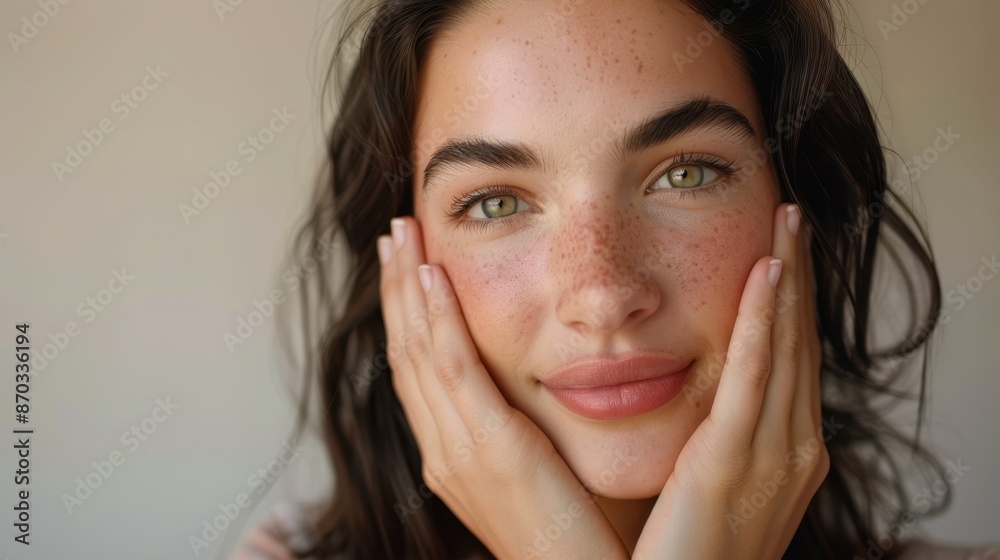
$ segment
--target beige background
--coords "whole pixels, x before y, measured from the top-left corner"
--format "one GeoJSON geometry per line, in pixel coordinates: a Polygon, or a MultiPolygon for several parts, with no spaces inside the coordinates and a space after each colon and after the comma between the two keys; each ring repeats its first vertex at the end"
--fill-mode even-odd
{"type": "MultiPolygon", "coordinates": [[[[281,280],[291,228],[303,209],[316,166],[323,126],[317,120],[318,86],[334,2],[243,2],[220,18],[211,1],[146,3],[103,0],[67,3],[15,52],[9,38],[41,9],[36,1],[10,0],[0,4],[0,25],[7,39],[0,52],[0,311],[5,369],[13,370],[14,323],[28,320],[36,350],[52,341],[47,362],[35,371],[31,386],[31,549],[12,544],[13,436],[4,440],[0,555],[15,558],[194,558],[188,539],[241,493],[255,490],[247,478],[270,465],[284,474],[265,498],[258,497],[200,557],[215,557],[240,532],[256,524],[276,500],[312,494],[329,482],[319,447],[312,443],[286,467],[277,461],[291,425],[291,405],[283,383],[273,314],[231,352],[222,338],[277,288],[285,297],[298,295],[281,280]],[[235,159],[241,171],[187,223],[178,208],[235,159]],[[62,499],[116,451],[123,458],[87,499],[68,512],[62,499]],[[240,144],[271,122],[272,111],[284,109],[294,117],[251,162],[240,144]],[[76,168],[59,176],[52,167],[104,120],[109,131],[76,168]],[[120,437],[134,425],[151,433],[136,446],[120,437]],[[139,100],[126,116],[119,97],[136,89],[139,100]],[[105,299],[100,312],[84,313],[88,297],[105,299]],[[169,417],[153,409],[166,398],[178,408],[169,417]],[[123,289],[111,279],[123,270],[134,278],[123,289]],[[167,74],[158,82],[146,78],[147,66],[167,74]]],[[[986,0],[855,0],[847,17],[861,34],[845,52],[877,104],[888,141],[905,161],[933,147],[940,127],[960,136],[918,179],[919,207],[928,224],[947,295],[958,283],[982,289],[959,310],[955,298],[944,303],[950,319],[936,345],[929,436],[943,456],[971,468],[954,486],[957,499],[948,513],[923,527],[935,539],[974,543],[998,539],[1000,380],[995,354],[1000,333],[1000,279],[973,281],[982,262],[1000,251],[1000,196],[995,177],[1000,89],[995,22],[1000,21],[1000,4],[986,0]],[[891,21],[895,5],[908,19],[885,36],[878,20],[891,21]]],[[[13,429],[13,378],[6,374],[0,388],[4,429],[13,429]]]]}

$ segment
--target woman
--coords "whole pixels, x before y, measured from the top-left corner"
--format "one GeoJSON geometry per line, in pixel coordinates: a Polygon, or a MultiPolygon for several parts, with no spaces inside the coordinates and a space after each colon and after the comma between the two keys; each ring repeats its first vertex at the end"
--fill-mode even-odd
{"type": "MultiPolygon", "coordinates": [[[[324,435],[337,480],[334,496],[308,515],[298,544],[274,526],[252,537],[247,549],[287,558],[966,558],[975,552],[914,542],[913,523],[948,506],[950,490],[934,501],[913,499],[915,490],[949,478],[948,467],[911,439],[883,421],[871,399],[897,395],[898,361],[925,349],[941,307],[937,272],[924,232],[886,183],[886,167],[871,108],[835,46],[834,20],[826,0],[742,1],[679,0],[482,2],[409,0],[386,2],[356,21],[338,45],[335,61],[348,56],[353,31],[365,30],[329,139],[330,178],[321,185],[296,248],[308,256],[339,229],[353,258],[345,289],[346,309],[321,324],[324,356],[318,368],[324,435]],[[931,289],[906,286],[923,305],[906,335],[887,351],[871,349],[869,308],[876,257],[888,250],[897,265],[909,258],[931,289]]],[[[306,309],[333,309],[323,274],[305,298],[306,309]]],[[[305,421],[310,396],[303,396],[298,431],[305,421]]]]}

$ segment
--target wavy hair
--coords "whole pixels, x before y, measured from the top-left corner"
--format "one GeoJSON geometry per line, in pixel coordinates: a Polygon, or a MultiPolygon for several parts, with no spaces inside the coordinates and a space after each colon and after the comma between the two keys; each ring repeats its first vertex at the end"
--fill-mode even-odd
{"type": "MultiPolygon", "coordinates": [[[[920,442],[930,341],[941,309],[941,287],[927,234],[904,199],[889,187],[886,159],[872,107],[838,49],[838,7],[829,0],[684,0],[723,37],[753,83],[765,123],[783,202],[797,202],[811,227],[818,328],[822,344],[822,416],[838,425],[827,441],[831,464],[828,476],[813,499],[783,558],[848,558],[878,545],[887,560],[900,551],[891,544],[914,519],[942,512],[951,503],[950,487],[939,503],[914,508],[907,485],[908,478],[944,478],[945,468],[920,442]],[[873,291],[876,262],[894,264],[914,310],[904,332],[883,348],[874,347],[873,291]],[[885,405],[914,398],[919,402],[915,434],[906,435],[884,418],[885,405]],[[913,382],[901,374],[921,350],[918,395],[901,387],[913,382]]],[[[402,517],[396,510],[424,486],[419,451],[391,382],[381,310],[376,238],[388,232],[389,218],[413,214],[411,154],[418,76],[426,51],[438,33],[491,3],[480,0],[389,0],[348,4],[322,89],[322,99],[333,100],[335,113],[326,138],[326,159],[306,215],[297,230],[290,253],[298,259],[324,254],[331,243],[338,244],[346,257],[340,285],[332,285],[333,266],[309,274],[301,292],[301,323],[305,340],[302,383],[295,432],[297,439],[311,422],[317,423],[336,479],[331,492],[310,506],[305,546],[294,550],[298,558],[386,559],[492,557],[485,547],[438,498],[420,495],[424,505],[402,517]]]]}

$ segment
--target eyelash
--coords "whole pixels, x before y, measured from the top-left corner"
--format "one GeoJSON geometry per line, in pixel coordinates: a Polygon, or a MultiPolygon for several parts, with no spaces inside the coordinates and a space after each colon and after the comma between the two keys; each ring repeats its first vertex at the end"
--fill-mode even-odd
{"type": "MultiPolygon", "coordinates": [[[[701,187],[687,188],[656,189],[660,191],[673,191],[681,200],[689,196],[718,195],[724,190],[733,186],[733,179],[744,168],[735,166],[735,162],[725,160],[717,156],[697,154],[687,154],[681,151],[675,159],[659,174],[651,181],[651,185],[656,183],[675,167],[691,163],[702,164],[713,169],[723,176],[713,184],[701,187]]],[[[650,187],[646,187],[647,193],[650,187]]]]}
{"type": "MultiPolygon", "coordinates": [[[[687,196],[717,195],[734,185],[732,179],[741,171],[743,167],[734,167],[734,163],[715,156],[696,154],[686,154],[682,151],[664,170],[651,181],[650,185],[654,184],[666,175],[674,167],[693,163],[708,166],[722,175],[714,184],[700,187],[688,188],[656,189],[658,191],[674,191],[681,201],[687,196]]],[[[453,220],[457,220],[476,204],[487,199],[502,196],[518,196],[509,185],[497,183],[489,183],[481,188],[462,196],[454,197],[452,208],[446,215],[453,220]]],[[[466,220],[461,222],[462,226],[485,231],[521,213],[499,218],[466,220]]],[[[650,186],[645,189],[649,192],[650,186]]]]}

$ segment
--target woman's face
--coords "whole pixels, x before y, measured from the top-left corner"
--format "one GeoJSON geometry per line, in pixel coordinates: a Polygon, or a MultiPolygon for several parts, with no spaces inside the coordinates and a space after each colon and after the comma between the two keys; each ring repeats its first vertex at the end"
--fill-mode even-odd
{"type": "Polygon", "coordinates": [[[660,493],[682,447],[710,410],[746,279],[755,260],[771,253],[772,214],[780,199],[770,160],[760,164],[765,131],[753,88],[715,28],[678,1],[579,2],[531,0],[501,3],[461,21],[435,40],[422,69],[413,153],[415,217],[421,224],[427,262],[441,264],[450,279],[483,362],[506,399],[543,429],[580,481],[592,492],[608,498],[648,498],[660,493]],[[665,405],[639,415],[595,420],[570,410],[539,381],[558,368],[583,358],[632,352],[669,353],[692,365],[683,391],[665,405]],[[480,142],[439,161],[425,185],[424,173],[434,153],[448,144],[473,140],[480,142]],[[506,187],[460,211],[454,202],[493,183],[506,187]],[[666,121],[626,140],[628,132],[665,114],[666,121]],[[708,110],[693,101],[706,97],[733,110],[708,110]],[[728,182],[723,171],[727,164],[737,170],[728,182]],[[753,129],[739,124],[739,113],[753,129]]]}

